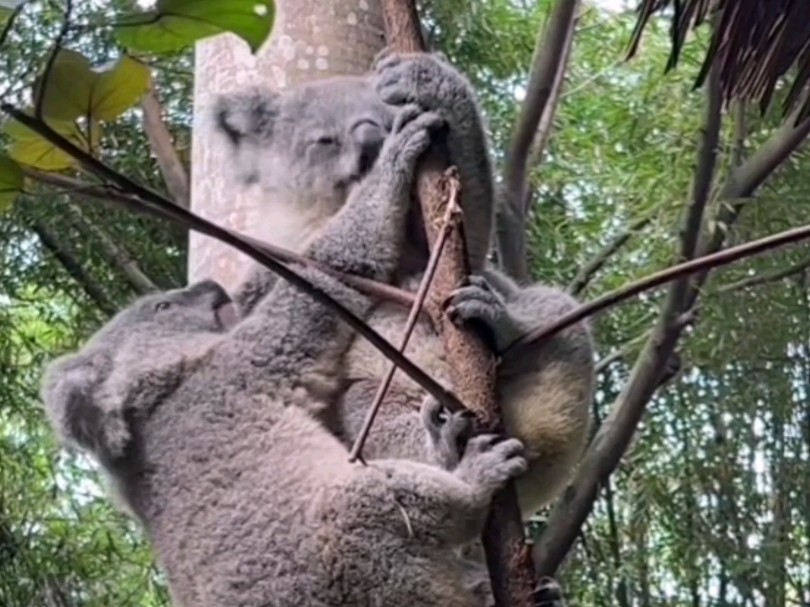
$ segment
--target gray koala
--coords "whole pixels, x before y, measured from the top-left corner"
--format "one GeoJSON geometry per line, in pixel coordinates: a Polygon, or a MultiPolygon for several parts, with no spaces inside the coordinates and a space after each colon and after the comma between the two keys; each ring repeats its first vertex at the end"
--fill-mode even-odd
{"type": "MultiPolygon", "coordinates": [[[[278,282],[246,318],[228,314],[231,301],[219,284],[207,280],[184,289],[146,296],[115,316],[79,352],[54,361],[47,370],[42,393],[49,419],[62,439],[92,453],[112,478],[123,501],[142,523],[167,574],[174,604],[183,607],[244,607],[436,605],[470,607],[481,603],[467,588],[453,548],[478,534],[494,491],[527,468],[520,441],[488,435],[472,438],[454,472],[407,460],[379,460],[364,466],[349,463],[347,450],[319,419],[336,400],[344,379],[344,357],[353,335],[329,310],[286,283],[278,282]]],[[[313,239],[307,254],[334,268],[383,281],[392,280],[402,254],[414,165],[443,119],[409,105],[393,118],[378,162],[351,191],[349,198],[313,239]]],[[[315,284],[362,317],[373,303],[324,272],[309,268],[301,271],[315,284]]]]}
{"type": "MultiPolygon", "coordinates": [[[[458,323],[469,323],[482,329],[499,352],[530,329],[550,322],[574,308],[578,303],[560,290],[542,285],[522,287],[486,264],[495,196],[486,138],[475,96],[468,81],[440,55],[386,53],[377,61],[374,72],[364,77],[346,77],[312,82],[278,93],[260,90],[221,97],[215,112],[218,129],[225,134],[244,183],[257,183],[267,201],[267,214],[255,233],[271,243],[298,250],[345,202],[352,187],[365,181],[384,160],[376,155],[389,137],[390,118],[397,107],[410,103],[441,116],[449,125],[448,144],[452,160],[460,171],[467,240],[474,276],[454,293],[447,310],[458,323]]],[[[522,513],[528,517],[562,489],[586,442],[594,383],[593,345],[587,324],[580,323],[542,342],[520,360],[504,360],[499,369],[498,389],[507,431],[525,444],[530,471],[517,481],[522,513]]],[[[466,423],[438,407],[416,384],[399,372],[395,378],[364,451],[368,457],[396,457],[454,467],[458,461],[459,433],[466,423]],[[426,441],[419,411],[433,429],[426,441]]],[[[346,443],[355,440],[368,406],[389,364],[371,345],[358,338],[346,356],[348,387],[340,396],[337,433],[346,443]]],[[[427,250],[418,213],[412,213],[408,223],[406,243],[394,283],[414,291],[426,264],[427,250]]],[[[441,341],[427,322],[417,325],[406,354],[440,381],[449,385],[449,375],[441,341]]],[[[392,343],[400,341],[408,312],[393,304],[381,303],[371,313],[369,323],[392,343]]],[[[246,312],[272,283],[265,272],[258,268],[235,298],[246,312]]],[[[353,238],[346,239],[345,247],[357,247],[353,238]]]]}

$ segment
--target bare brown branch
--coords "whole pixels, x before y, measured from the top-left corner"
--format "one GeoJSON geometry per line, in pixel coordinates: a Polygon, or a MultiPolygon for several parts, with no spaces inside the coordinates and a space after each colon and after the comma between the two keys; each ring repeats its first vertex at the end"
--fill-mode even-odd
{"type": "MultiPolygon", "coordinates": [[[[494,355],[475,332],[460,329],[447,319],[443,303],[468,275],[470,271],[462,222],[458,221],[458,228],[451,232],[439,261],[434,284],[427,308],[442,336],[444,350],[448,359],[452,384],[464,404],[475,413],[480,425],[487,428],[502,427],[495,392],[496,371],[494,355]]],[[[495,496],[482,538],[496,607],[528,607],[535,580],[530,553],[527,548],[514,483],[510,482],[504,491],[495,496]]],[[[449,197],[449,182],[444,173],[449,164],[446,147],[434,144],[421,164],[417,181],[417,190],[427,237],[431,247],[435,247],[449,197]]],[[[414,0],[382,0],[388,43],[401,52],[420,52],[425,50],[414,0]]]]}
{"type": "Polygon", "coordinates": [[[698,274],[782,247],[810,239],[810,224],[781,232],[685,262],[647,276],[603,295],[573,310],[552,324],[533,330],[507,348],[503,355],[510,357],[522,355],[525,347],[536,341],[545,339],[584,319],[638,294],[662,285],[694,274],[698,274]]]}
{"type": "Polygon", "coordinates": [[[545,29],[539,33],[525,97],[509,143],[503,172],[505,191],[505,198],[498,213],[498,249],[500,262],[505,271],[520,281],[528,279],[529,274],[527,260],[525,238],[526,196],[529,166],[532,155],[532,146],[539,139],[539,145],[544,146],[552,121],[573,38],[579,0],[558,0],[553,9],[545,29]],[[542,119],[545,125],[545,132],[537,133],[542,119]]]}
{"type": "Polygon", "coordinates": [[[189,181],[187,173],[177,153],[173,143],[171,134],[162,118],[162,108],[154,90],[149,90],[142,98],[140,103],[143,114],[143,126],[167,188],[175,203],[185,208],[189,208],[189,181]]]}

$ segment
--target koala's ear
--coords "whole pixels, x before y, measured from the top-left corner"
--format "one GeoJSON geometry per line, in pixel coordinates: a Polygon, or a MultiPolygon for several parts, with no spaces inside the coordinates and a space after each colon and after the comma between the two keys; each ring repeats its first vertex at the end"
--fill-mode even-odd
{"type": "Polygon", "coordinates": [[[122,457],[131,437],[121,407],[105,407],[98,395],[106,365],[100,354],[86,354],[80,353],[60,358],[49,365],[44,375],[41,394],[45,409],[52,425],[63,442],[76,445],[95,454],[102,463],[122,457]]]}
{"type": "Polygon", "coordinates": [[[218,96],[214,104],[213,115],[215,127],[227,137],[234,146],[238,146],[247,138],[263,139],[271,136],[275,120],[279,112],[279,94],[265,88],[254,88],[250,90],[218,96]]]}

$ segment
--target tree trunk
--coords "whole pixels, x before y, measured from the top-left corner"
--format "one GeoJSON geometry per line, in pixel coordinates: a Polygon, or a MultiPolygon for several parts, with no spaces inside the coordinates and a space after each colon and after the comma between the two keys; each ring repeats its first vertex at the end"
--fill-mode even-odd
{"type": "MultiPolygon", "coordinates": [[[[383,20],[379,0],[276,0],[277,14],[271,40],[253,57],[244,41],[228,33],[198,42],[196,49],[194,100],[195,129],[192,148],[191,205],[194,212],[226,226],[259,238],[263,235],[252,231],[252,226],[261,225],[256,220],[265,208],[258,189],[232,191],[233,187],[221,172],[226,151],[215,147],[213,134],[203,119],[215,95],[261,83],[272,88],[283,88],[303,81],[335,75],[363,73],[368,70],[375,55],[384,45],[383,20]]],[[[192,232],[189,245],[189,281],[211,277],[230,289],[244,274],[249,259],[226,245],[192,232]]]]}

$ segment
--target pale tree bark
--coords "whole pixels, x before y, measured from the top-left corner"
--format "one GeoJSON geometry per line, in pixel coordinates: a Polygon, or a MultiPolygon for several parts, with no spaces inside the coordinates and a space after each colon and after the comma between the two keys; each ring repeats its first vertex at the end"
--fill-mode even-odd
{"type": "MultiPolygon", "coordinates": [[[[235,191],[223,171],[226,151],[217,147],[210,127],[204,117],[215,95],[258,84],[280,89],[303,81],[337,75],[362,73],[368,70],[375,55],[384,45],[383,20],[379,0],[276,0],[276,20],[270,41],[254,56],[242,40],[229,34],[203,40],[196,47],[194,99],[195,126],[192,147],[191,202],[194,212],[228,227],[258,238],[263,237],[254,229],[266,207],[257,189],[235,191]]],[[[230,289],[242,277],[249,262],[248,258],[229,247],[210,238],[193,233],[189,245],[189,281],[211,277],[230,289]]]]}

